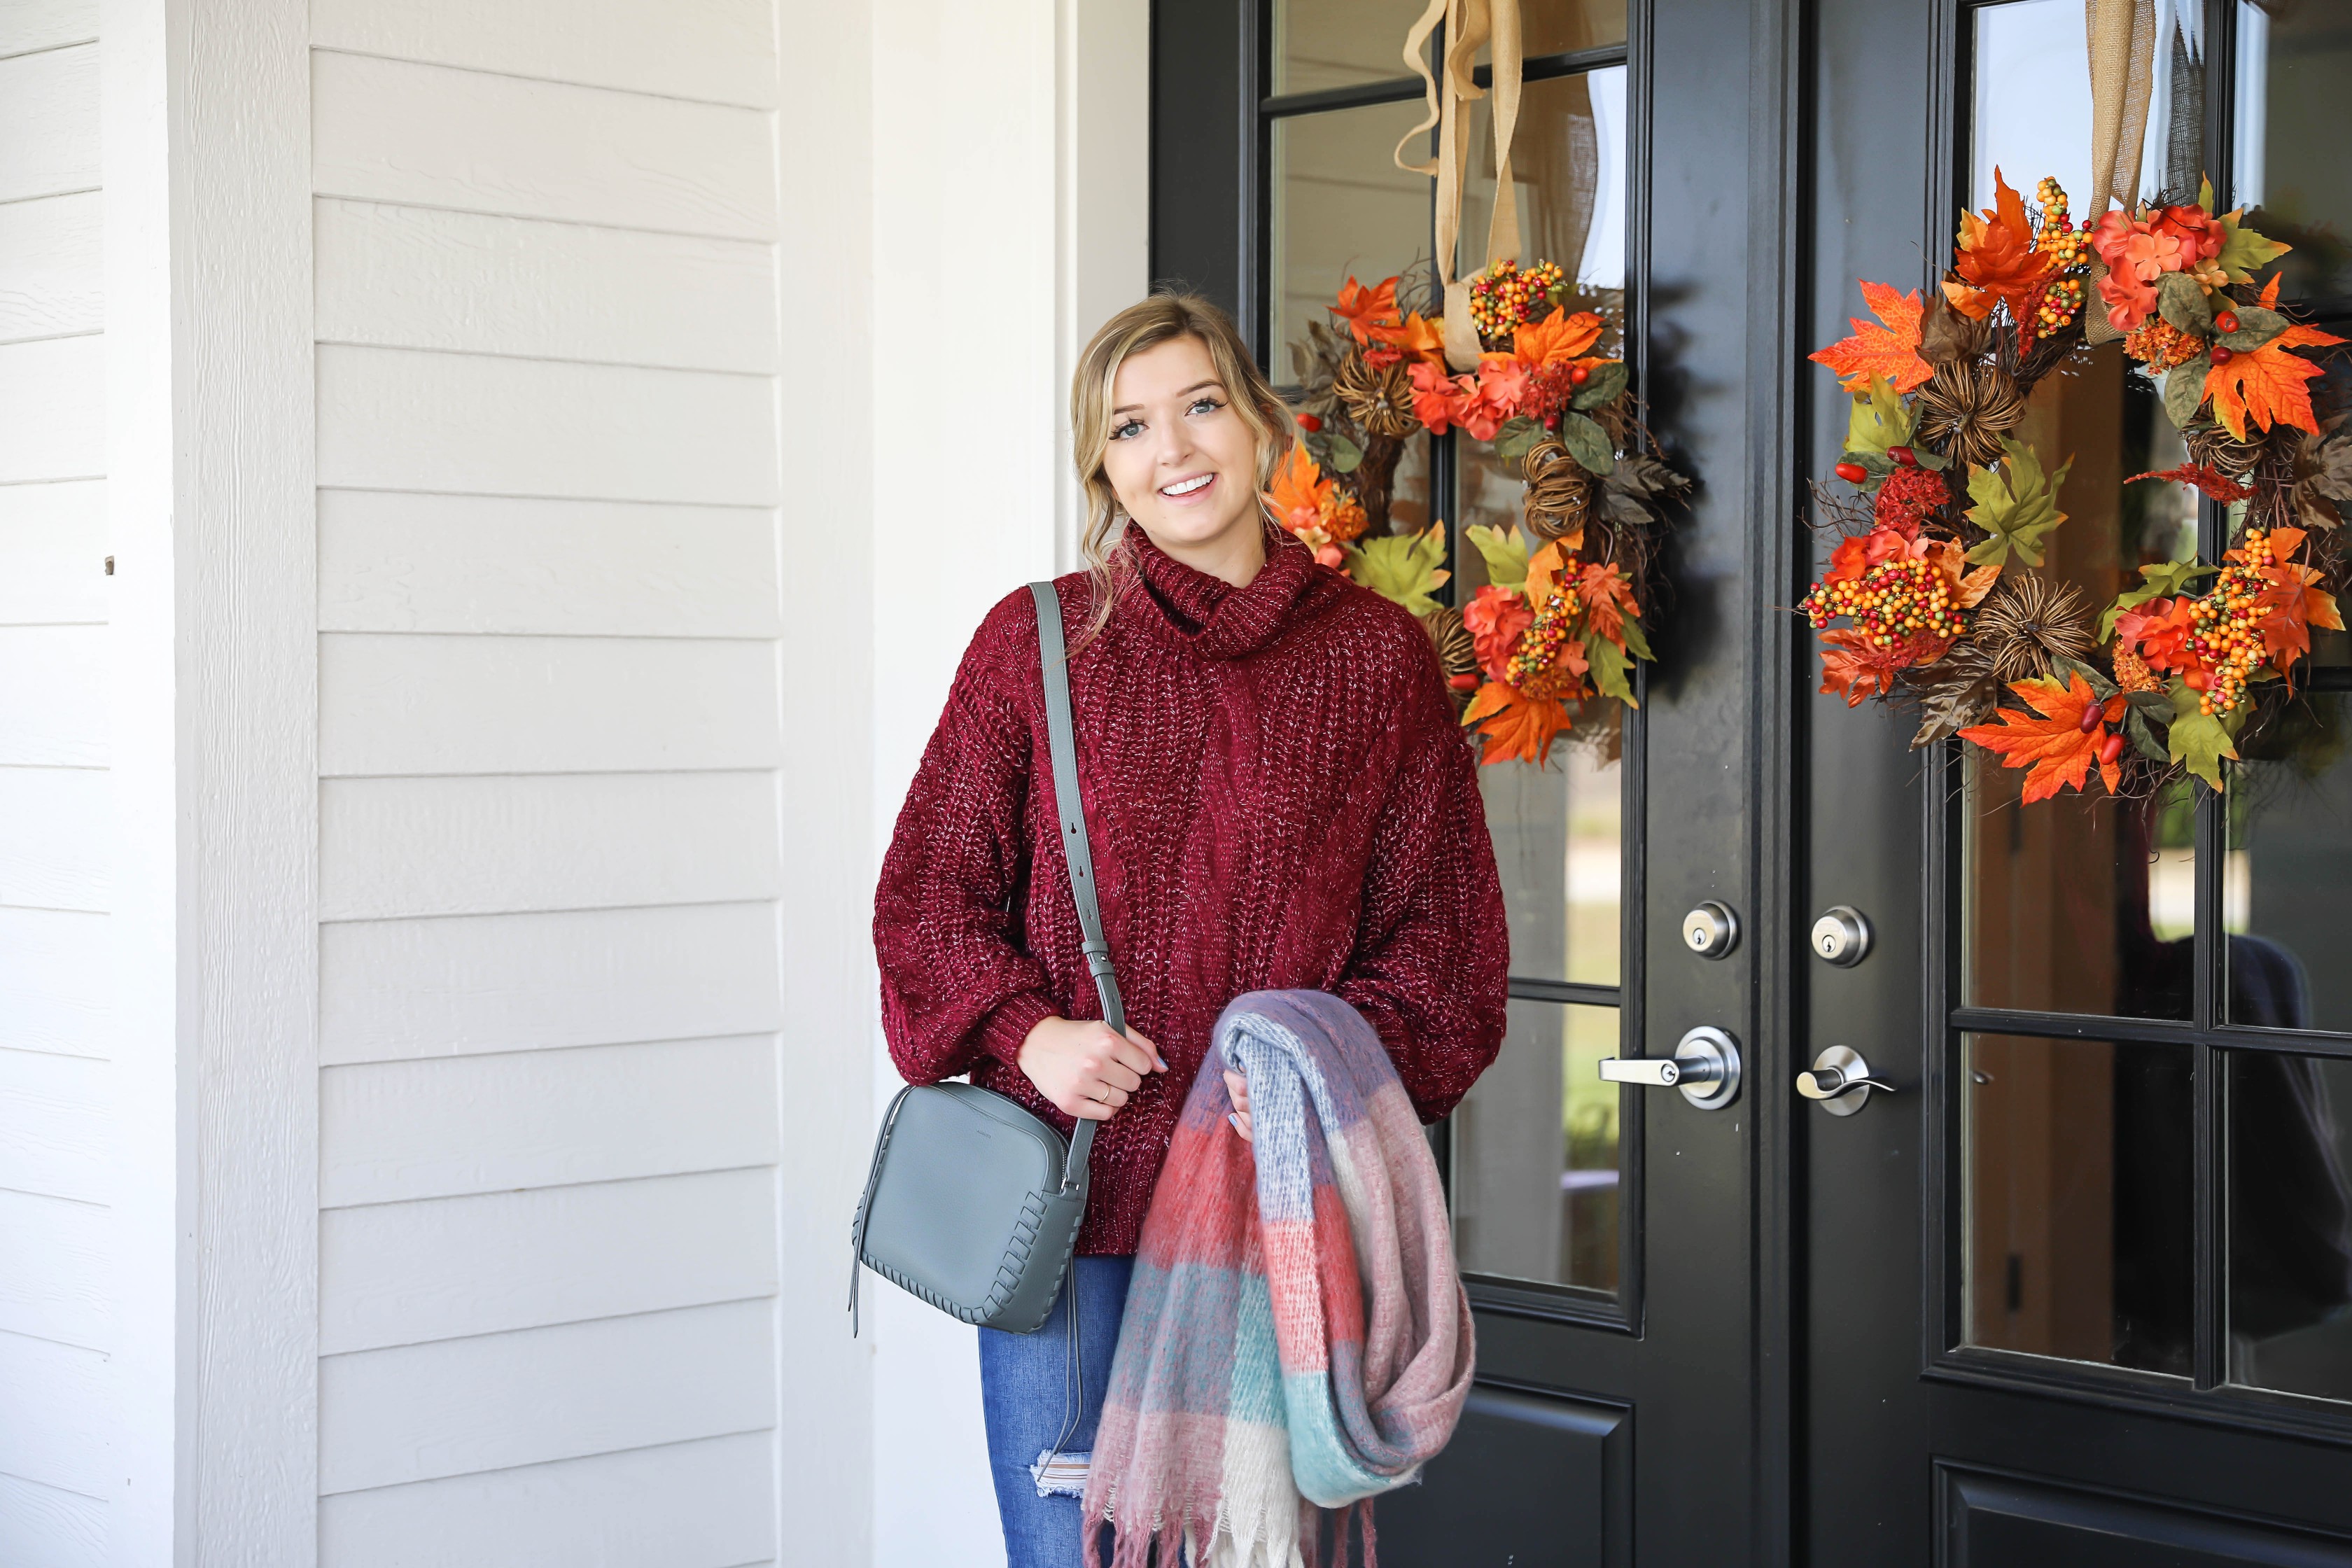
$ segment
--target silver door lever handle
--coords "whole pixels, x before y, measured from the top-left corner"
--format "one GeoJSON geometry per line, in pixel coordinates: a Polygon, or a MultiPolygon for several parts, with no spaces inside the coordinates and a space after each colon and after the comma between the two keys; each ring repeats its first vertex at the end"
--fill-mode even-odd
{"type": "Polygon", "coordinates": [[[1802,1097],[1822,1103],[1823,1110],[1839,1116],[1849,1116],[1861,1110],[1874,1089],[1891,1094],[1897,1092],[1894,1086],[1874,1077],[1866,1061],[1855,1051],[1842,1046],[1832,1046],[1821,1052],[1810,1068],[1796,1075],[1796,1087],[1802,1097]]]}
{"type": "Polygon", "coordinates": [[[1807,1098],[1816,1100],[1830,1100],[1856,1088],[1876,1089],[1890,1094],[1896,1092],[1895,1087],[1860,1072],[1847,1072],[1832,1066],[1801,1072],[1796,1080],[1800,1092],[1807,1098]]]}
{"type": "Polygon", "coordinates": [[[1647,1087],[1676,1087],[1693,1105],[1707,1110],[1722,1109],[1737,1099],[1741,1079],[1741,1061],[1737,1041],[1726,1032],[1709,1026],[1690,1029],[1678,1043],[1674,1058],[1604,1058],[1599,1064],[1599,1075],[1602,1080],[1647,1087]]]}
{"type": "Polygon", "coordinates": [[[1652,1087],[1675,1087],[1681,1082],[1683,1075],[1679,1064],[1672,1058],[1605,1058],[1600,1062],[1600,1075],[1602,1080],[1652,1087]]]}

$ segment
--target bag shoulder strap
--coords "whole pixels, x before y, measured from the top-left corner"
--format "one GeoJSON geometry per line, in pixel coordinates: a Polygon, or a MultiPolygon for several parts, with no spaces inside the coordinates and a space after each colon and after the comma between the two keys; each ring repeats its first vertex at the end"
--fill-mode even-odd
{"type": "MultiPolygon", "coordinates": [[[[1075,737],[1058,592],[1049,580],[1029,584],[1035,604],[1056,806],[1076,906],[1082,931],[1082,950],[1097,991],[1106,1022],[1116,1031],[1125,1032],[1124,1008],[1097,903],[1090,846],[1076,763],[1075,737]]],[[[1082,1181],[1096,1127],[1094,1121],[1078,1120],[1068,1152],[1063,1184],[1065,1192],[1082,1181]]]]}

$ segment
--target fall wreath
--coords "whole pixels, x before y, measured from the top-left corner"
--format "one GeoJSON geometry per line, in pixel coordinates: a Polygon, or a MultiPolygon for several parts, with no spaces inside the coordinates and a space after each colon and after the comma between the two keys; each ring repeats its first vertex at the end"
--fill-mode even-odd
{"type": "Polygon", "coordinates": [[[1449,368],[1440,322],[1398,303],[1399,277],[1367,289],[1350,276],[1328,310],[1339,324],[1314,322],[1292,350],[1299,382],[1294,414],[1302,433],[1265,498],[1274,516],[1326,563],[1414,613],[1433,637],[1465,725],[1475,726],[1486,764],[1513,759],[1542,764],[1579,704],[1600,697],[1637,707],[1631,668],[1654,657],[1642,617],[1655,600],[1664,505],[1690,483],[1668,466],[1640,416],[1622,361],[1594,353],[1608,325],[1600,312],[1569,308],[1570,285],[1559,266],[1503,261],[1470,280],[1470,310],[1481,352],[1475,367],[1449,368]],[[1454,430],[1492,447],[1525,478],[1524,527],[1466,529],[1490,579],[1460,608],[1435,596],[1448,577],[1444,521],[1416,532],[1389,532],[1393,477],[1410,437],[1454,430]]]}
{"type": "Polygon", "coordinates": [[[1878,321],[1814,354],[1854,395],[1836,485],[1815,484],[1819,520],[1836,538],[1826,569],[1801,606],[1821,640],[1824,693],[1904,702],[1918,711],[1914,749],[1953,736],[2027,773],[2021,798],[2031,804],[2068,788],[2145,795],[2186,771],[2219,790],[2240,736],[2285,703],[2315,627],[2337,629],[2342,509],[2352,500],[2352,440],[2315,414],[2307,384],[2322,371],[2309,353],[2344,341],[2281,312],[2275,278],[2257,290],[2253,274],[2289,247],[2248,227],[2242,210],[2218,214],[2209,184],[2194,204],[2145,205],[2074,225],[2057,183],[2042,180],[2033,214],[1995,171],[1995,206],[1963,216],[1951,268],[1929,298],[1864,281],[1861,292],[1878,321]],[[2104,607],[2041,570],[2071,459],[2053,468],[2016,436],[2034,385],[2118,336],[2137,374],[2154,379],[2189,460],[2153,475],[2231,505],[2229,545],[2220,564],[2187,560],[2140,566],[2141,582],[2104,607]]]}

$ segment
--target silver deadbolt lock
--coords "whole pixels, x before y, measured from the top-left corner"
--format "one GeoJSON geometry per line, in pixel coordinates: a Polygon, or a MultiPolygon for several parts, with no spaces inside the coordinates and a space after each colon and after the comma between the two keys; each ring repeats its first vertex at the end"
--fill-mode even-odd
{"type": "Polygon", "coordinates": [[[1736,948],[1740,934],[1737,914],[1725,903],[1711,900],[1701,902],[1684,916],[1681,928],[1683,939],[1690,951],[1705,958],[1718,959],[1726,957],[1736,948]]]}
{"type": "Polygon", "coordinates": [[[1836,966],[1851,967],[1860,963],[1869,952],[1874,933],[1866,917],[1851,906],[1832,906],[1817,920],[1811,930],[1810,945],[1814,955],[1836,966]]]}

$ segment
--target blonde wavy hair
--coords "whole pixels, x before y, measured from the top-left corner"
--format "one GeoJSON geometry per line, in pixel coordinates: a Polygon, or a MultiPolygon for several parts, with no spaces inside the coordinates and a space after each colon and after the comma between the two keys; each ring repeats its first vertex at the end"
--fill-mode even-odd
{"type": "MultiPolygon", "coordinates": [[[[1093,589],[1094,613],[1068,651],[1073,655],[1101,632],[1133,566],[1115,547],[1115,536],[1127,519],[1106,472],[1105,458],[1112,430],[1113,388],[1118,369],[1129,356],[1178,338],[1190,337],[1202,344],[1234,410],[1257,436],[1256,487],[1262,495],[1272,484],[1275,470],[1293,444],[1292,424],[1285,406],[1257,366],[1232,321],[1218,306],[1196,294],[1160,291],[1118,312],[1100,328],[1080,355],[1073,378],[1070,406],[1075,466],[1086,495],[1087,513],[1079,542],[1093,589]]],[[[1287,536],[1261,504],[1260,512],[1270,545],[1287,536]]]]}

